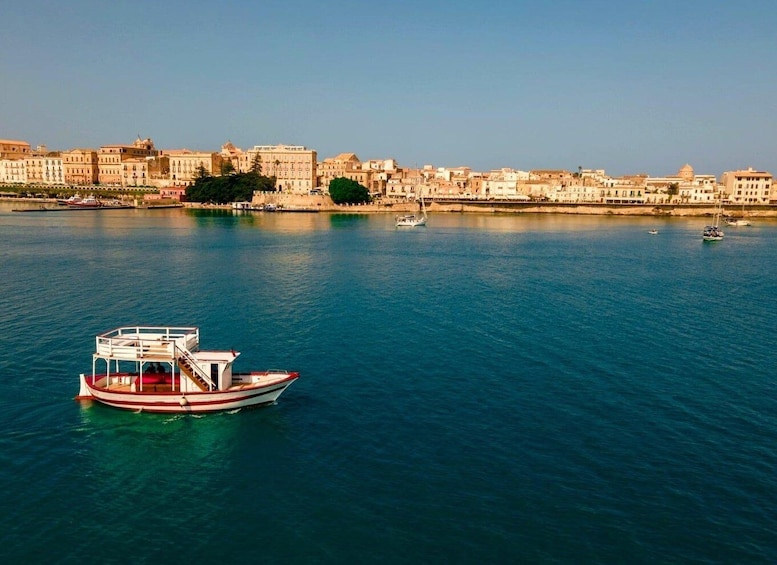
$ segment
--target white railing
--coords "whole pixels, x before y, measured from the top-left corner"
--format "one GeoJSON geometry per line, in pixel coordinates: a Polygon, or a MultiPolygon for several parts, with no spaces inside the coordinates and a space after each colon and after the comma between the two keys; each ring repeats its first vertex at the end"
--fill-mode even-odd
{"type": "Polygon", "coordinates": [[[199,345],[199,329],[191,327],[187,328],[152,326],[120,327],[96,337],[96,355],[122,359],[139,359],[151,357],[175,358],[175,346],[189,350],[196,350],[199,345]]]}
{"type": "Polygon", "coordinates": [[[203,382],[205,382],[210,390],[216,389],[215,385],[208,374],[201,369],[191,352],[186,349],[178,347],[177,349],[177,353],[181,358],[185,359],[192,372],[198,376],[203,382]]]}

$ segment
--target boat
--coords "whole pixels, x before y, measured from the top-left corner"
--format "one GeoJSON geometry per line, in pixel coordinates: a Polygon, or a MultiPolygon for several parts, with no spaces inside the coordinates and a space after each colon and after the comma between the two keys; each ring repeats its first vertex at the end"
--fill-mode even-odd
{"type": "Polygon", "coordinates": [[[725,233],[719,228],[719,223],[721,215],[721,210],[719,203],[714,212],[712,224],[704,227],[703,234],[703,241],[718,241],[723,239],[725,233]]]}
{"type": "Polygon", "coordinates": [[[654,235],[658,234],[658,230],[656,229],[652,229],[648,231],[649,234],[654,235]]]}
{"type": "Polygon", "coordinates": [[[745,213],[745,205],[743,201],[742,208],[742,217],[737,217],[730,215],[724,215],[724,221],[726,225],[737,227],[748,226],[752,226],[751,222],[744,217],[745,213]]]}
{"type": "Polygon", "coordinates": [[[233,364],[241,353],[234,350],[201,350],[199,327],[143,326],[118,327],[96,336],[95,351],[92,356],[92,373],[80,373],[80,388],[77,400],[98,402],[112,407],[139,412],[192,413],[223,411],[272,404],[299,376],[298,372],[274,369],[263,371],[233,372],[233,364]]]}
{"type": "Polygon", "coordinates": [[[396,227],[414,227],[425,226],[427,221],[427,215],[422,192],[420,193],[421,207],[421,215],[410,214],[398,216],[395,219],[395,223],[396,227]]]}
{"type": "Polygon", "coordinates": [[[102,206],[102,203],[98,199],[93,196],[89,196],[82,199],[75,200],[67,203],[67,206],[71,208],[98,208],[102,206]]]}
{"type": "Polygon", "coordinates": [[[67,206],[67,205],[80,203],[83,199],[77,194],[73,195],[66,199],[58,199],[56,204],[63,206],[67,206]]]}

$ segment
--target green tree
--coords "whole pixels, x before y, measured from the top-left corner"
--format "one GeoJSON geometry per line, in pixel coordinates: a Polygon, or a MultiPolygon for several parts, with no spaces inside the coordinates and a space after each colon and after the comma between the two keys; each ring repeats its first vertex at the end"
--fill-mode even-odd
{"type": "Polygon", "coordinates": [[[667,193],[671,196],[677,195],[679,192],[679,184],[680,183],[674,182],[668,185],[667,193]]]}
{"type": "Polygon", "coordinates": [[[357,182],[343,177],[337,177],[330,182],[329,187],[329,192],[333,202],[336,204],[356,204],[370,202],[369,190],[365,187],[357,182]]]}
{"type": "Polygon", "coordinates": [[[196,173],[194,177],[195,181],[199,179],[203,179],[208,178],[210,177],[210,173],[208,171],[205,167],[203,163],[200,163],[196,170],[196,173]]]}
{"type": "Polygon", "coordinates": [[[256,153],[252,161],[250,168],[250,173],[255,173],[260,176],[262,172],[262,161],[260,153],[256,153]]]}
{"type": "Polygon", "coordinates": [[[250,172],[232,174],[218,177],[198,176],[193,184],[186,189],[187,200],[194,202],[210,202],[218,204],[224,204],[237,201],[251,201],[254,191],[261,191],[274,190],[275,179],[271,177],[266,177],[250,172]]]}
{"type": "Polygon", "coordinates": [[[234,166],[231,161],[231,160],[227,159],[222,162],[220,168],[220,172],[222,176],[225,176],[237,173],[234,166]]]}

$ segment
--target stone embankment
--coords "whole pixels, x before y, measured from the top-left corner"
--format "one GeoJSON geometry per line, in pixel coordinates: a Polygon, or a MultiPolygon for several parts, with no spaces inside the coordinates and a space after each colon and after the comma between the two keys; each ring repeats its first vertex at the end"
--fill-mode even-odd
{"type": "MultiPolygon", "coordinates": [[[[431,213],[542,213],[592,215],[653,216],[712,216],[716,213],[714,204],[614,204],[609,205],[581,203],[526,202],[484,200],[434,200],[426,202],[427,211],[431,213]]],[[[335,205],[327,195],[298,195],[278,193],[264,193],[254,197],[253,204],[257,205],[272,204],[287,209],[315,209],[323,212],[346,213],[404,213],[417,212],[420,205],[416,202],[381,200],[371,204],[357,205],[335,205]]],[[[777,205],[754,205],[746,207],[746,216],[751,217],[777,217],[777,205]]],[[[733,215],[742,215],[742,210],[740,206],[731,205],[723,210],[733,215]]]]}

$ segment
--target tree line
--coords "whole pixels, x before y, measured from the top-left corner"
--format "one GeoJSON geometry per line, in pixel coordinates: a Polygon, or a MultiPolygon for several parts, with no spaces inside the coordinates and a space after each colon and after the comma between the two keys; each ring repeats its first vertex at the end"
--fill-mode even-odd
{"type": "Polygon", "coordinates": [[[193,184],[187,187],[186,192],[187,199],[192,202],[208,202],[216,204],[224,204],[240,201],[252,201],[254,191],[276,191],[276,176],[268,177],[261,174],[261,162],[256,158],[250,170],[244,174],[236,172],[231,162],[225,161],[221,168],[221,176],[212,176],[202,164],[198,167],[193,184]]]}

